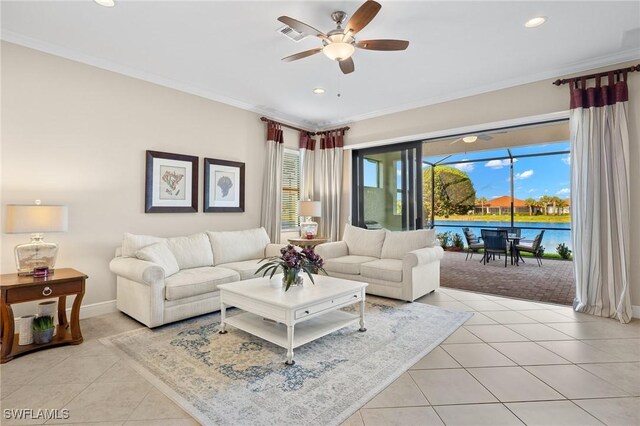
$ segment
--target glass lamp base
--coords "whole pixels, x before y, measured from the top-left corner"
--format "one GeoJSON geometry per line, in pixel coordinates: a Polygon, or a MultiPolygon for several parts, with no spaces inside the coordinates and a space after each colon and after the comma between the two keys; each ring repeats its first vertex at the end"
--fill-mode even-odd
{"type": "Polygon", "coordinates": [[[317,235],[318,225],[316,222],[308,221],[307,222],[303,222],[300,224],[301,234],[301,238],[306,238],[311,239],[316,237],[317,235]]]}
{"type": "Polygon", "coordinates": [[[33,234],[29,243],[17,245],[14,251],[15,255],[16,265],[19,275],[32,274],[35,268],[42,268],[46,267],[50,269],[54,268],[57,256],[58,250],[57,244],[53,243],[44,242],[41,234],[33,234]]]}

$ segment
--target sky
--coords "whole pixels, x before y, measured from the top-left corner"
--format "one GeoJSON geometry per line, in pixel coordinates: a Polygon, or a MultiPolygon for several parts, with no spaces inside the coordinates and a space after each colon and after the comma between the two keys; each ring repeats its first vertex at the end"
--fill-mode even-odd
{"type": "MultiPolygon", "coordinates": [[[[565,154],[558,155],[522,158],[515,159],[514,166],[514,182],[515,198],[521,199],[532,198],[537,199],[544,195],[568,198],[570,183],[570,154],[565,154]]],[[[484,197],[488,200],[510,194],[510,159],[498,160],[485,160],[491,158],[508,156],[506,149],[495,150],[456,154],[448,158],[444,162],[455,162],[449,165],[467,173],[473,182],[477,198],[484,197]],[[469,163],[455,163],[458,161],[471,160],[484,159],[484,161],[469,163]]],[[[512,154],[516,157],[520,155],[547,152],[569,151],[569,142],[562,142],[549,144],[512,148],[512,154]]],[[[444,156],[425,158],[425,161],[433,162],[441,160],[444,156]]]]}

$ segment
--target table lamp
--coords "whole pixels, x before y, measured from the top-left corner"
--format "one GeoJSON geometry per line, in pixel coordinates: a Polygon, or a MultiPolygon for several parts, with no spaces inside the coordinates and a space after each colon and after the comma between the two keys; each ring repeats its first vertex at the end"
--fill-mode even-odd
{"type": "Polygon", "coordinates": [[[300,224],[301,230],[301,238],[314,238],[317,236],[318,224],[310,219],[314,217],[321,217],[321,203],[318,201],[299,201],[299,215],[307,218],[306,220],[300,224]]]}
{"type": "Polygon", "coordinates": [[[43,241],[42,233],[51,232],[66,232],[68,227],[68,211],[67,206],[57,205],[43,205],[37,199],[34,205],[6,205],[5,233],[31,233],[31,242],[16,246],[14,250],[17,270],[19,275],[33,275],[34,271],[52,269],[55,265],[58,249],[57,244],[43,241]]]}

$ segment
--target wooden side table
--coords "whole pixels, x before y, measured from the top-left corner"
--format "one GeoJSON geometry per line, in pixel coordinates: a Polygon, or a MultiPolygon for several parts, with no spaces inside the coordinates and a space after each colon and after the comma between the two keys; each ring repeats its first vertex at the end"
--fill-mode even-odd
{"type": "Polygon", "coordinates": [[[85,292],[85,285],[86,275],[73,269],[68,268],[57,269],[50,276],[42,278],[35,278],[31,276],[19,276],[15,274],[4,274],[0,275],[1,302],[0,307],[2,321],[0,325],[1,334],[0,363],[6,363],[16,356],[41,349],[64,344],[80,344],[83,340],[79,323],[80,306],[85,292]],[[41,344],[18,345],[18,337],[15,333],[12,304],[48,299],[58,297],[58,324],[56,332],[51,343],[41,344]],[[66,308],[66,298],[70,295],[76,295],[71,312],[71,322],[67,321],[66,308]]]}
{"type": "Polygon", "coordinates": [[[292,238],[287,240],[289,243],[300,247],[309,249],[314,247],[317,245],[324,243],[329,240],[325,238],[315,238],[311,239],[301,238],[292,238]]]}

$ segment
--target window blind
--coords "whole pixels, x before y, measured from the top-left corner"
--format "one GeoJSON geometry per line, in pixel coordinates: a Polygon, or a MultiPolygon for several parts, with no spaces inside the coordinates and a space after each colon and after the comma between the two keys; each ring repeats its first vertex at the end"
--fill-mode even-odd
{"type": "Polygon", "coordinates": [[[292,229],[299,227],[298,203],[300,192],[300,180],[301,176],[300,169],[300,157],[298,151],[285,150],[283,160],[282,191],[282,213],[281,218],[283,230],[292,229]]]}

